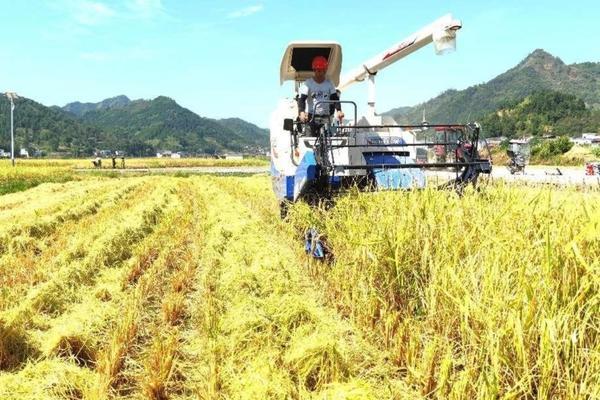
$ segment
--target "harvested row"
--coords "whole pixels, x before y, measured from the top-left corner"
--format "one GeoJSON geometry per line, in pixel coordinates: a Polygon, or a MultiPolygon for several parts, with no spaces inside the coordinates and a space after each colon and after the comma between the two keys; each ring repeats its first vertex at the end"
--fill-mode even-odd
{"type": "Polygon", "coordinates": [[[0,256],[18,253],[28,247],[39,247],[37,242],[51,234],[65,222],[77,220],[87,215],[95,213],[107,202],[114,202],[135,188],[136,184],[132,183],[126,184],[121,189],[115,181],[110,184],[105,184],[98,188],[91,189],[84,192],[76,191],[64,197],[61,204],[55,204],[47,208],[39,205],[32,205],[16,210],[12,210],[7,217],[8,221],[0,222],[0,256]]]}
{"type": "Polygon", "coordinates": [[[93,198],[101,194],[112,187],[117,186],[119,181],[113,180],[86,180],[84,181],[71,182],[56,184],[58,183],[46,183],[27,191],[10,194],[0,197],[0,228],[7,230],[12,226],[16,226],[31,219],[41,215],[47,215],[51,213],[66,209],[70,206],[78,204],[81,199],[88,198],[93,198]]]}
{"type": "MultiPolygon", "coordinates": [[[[201,259],[201,283],[193,316],[197,320],[200,336],[183,347],[190,353],[198,353],[198,359],[206,361],[187,380],[198,388],[184,397],[197,397],[205,399],[226,398],[305,398],[313,396],[324,398],[338,397],[375,398],[412,395],[410,389],[396,378],[393,368],[385,361],[387,354],[370,346],[354,328],[320,303],[316,292],[298,267],[298,254],[284,237],[253,215],[253,210],[244,204],[249,200],[244,190],[232,195],[219,188],[230,178],[214,179],[209,177],[197,181],[202,197],[209,206],[204,224],[206,246],[201,259]]],[[[261,182],[259,193],[264,189],[261,182]]]]}
{"type": "Polygon", "coordinates": [[[87,180],[89,181],[62,183],[44,183],[28,190],[14,193],[6,194],[0,197],[0,213],[4,214],[12,210],[16,210],[20,208],[24,205],[42,201],[49,201],[48,197],[52,197],[57,194],[68,195],[72,188],[98,185],[106,182],[95,180],[87,180]]]}
{"type": "Polygon", "coordinates": [[[69,305],[65,312],[55,318],[47,319],[48,328],[28,330],[39,344],[41,360],[26,366],[22,371],[0,374],[0,386],[7,391],[0,390],[0,398],[86,398],[129,397],[166,398],[167,392],[178,393],[184,390],[185,382],[183,370],[176,373],[176,365],[185,354],[179,347],[187,333],[196,331],[188,317],[189,295],[193,288],[202,236],[199,230],[202,206],[196,201],[197,194],[180,180],[177,189],[177,197],[164,209],[160,222],[149,235],[132,249],[133,257],[122,264],[100,270],[94,287],[81,287],[75,298],[81,301],[69,305]],[[54,382],[50,386],[46,384],[48,377],[54,382]]]}
{"type": "MultiPolygon", "coordinates": [[[[6,388],[6,392],[0,391],[0,398],[79,398],[88,392],[98,377],[90,368],[94,368],[101,348],[106,347],[111,333],[123,314],[123,303],[135,289],[137,282],[155,260],[165,236],[173,231],[172,227],[182,213],[179,200],[169,195],[170,200],[164,206],[160,220],[154,220],[158,225],[151,227],[152,232],[138,242],[129,241],[132,257],[125,261],[110,265],[103,265],[92,287],[85,285],[77,288],[72,303],[66,306],[65,312],[54,318],[46,318],[47,325],[28,331],[32,340],[38,343],[40,361],[30,364],[17,373],[5,374],[0,375],[0,388],[6,388]],[[46,386],[48,377],[52,377],[52,385],[46,386]]],[[[175,188],[175,181],[160,180],[157,184],[170,194],[175,188]]],[[[148,185],[149,193],[156,192],[156,185],[148,185]]],[[[161,197],[153,199],[160,204],[161,197]]]]}
{"type": "Polygon", "coordinates": [[[183,204],[176,212],[170,215],[146,246],[156,250],[150,263],[141,270],[137,268],[131,269],[126,281],[135,286],[121,305],[122,313],[125,317],[117,323],[104,348],[100,351],[96,368],[98,378],[95,383],[87,392],[85,398],[92,399],[101,399],[107,396],[125,396],[161,399],[167,398],[167,392],[183,390],[184,378],[181,373],[176,373],[176,364],[180,356],[181,329],[187,318],[186,296],[193,288],[202,233],[198,229],[198,220],[201,216],[194,191],[182,184],[178,190],[183,204]]]}
{"type": "MultiPolygon", "coordinates": [[[[82,197],[75,194],[58,209],[53,212],[45,212],[35,211],[35,217],[29,216],[21,216],[23,220],[17,219],[0,227],[0,258],[10,258],[30,250],[37,256],[45,250],[47,239],[58,230],[63,230],[64,224],[73,221],[79,222],[79,220],[87,216],[98,213],[102,208],[116,204],[125,196],[131,193],[142,182],[128,182],[120,185],[116,182],[111,185],[107,185],[99,189],[99,193],[94,193],[88,196],[82,197]]],[[[4,259],[0,259],[0,266],[8,265],[4,259]]],[[[7,272],[3,267],[0,273],[7,272]]]]}
{"type": "Polygon", "coordinates": [[[484,188],[481,192],[469,191],[460,198],[451,193],[429,190],[407,193],[352,194],[343,198],[329,211],[311,209],[299,203],[291,212],[291,218],[298,231],[314,225],[325,234],[336,257],[332,264],[313,263],[314,279],[322,283],[324,296],[367,333],[371,332],[393,356],[392,361],[403,373],[405,383],[424,396],[443,398],[594,398],[600,395],[600,193],[567,189],[510,187],[498,184],[484,188]]]}
{"type": "Polygon", "coordinates": [[[86,239],[88,249],[84,252],[79,252],[79,246],[72,252],[68,252],[61,260],[61,268],[55,272],[50,280],[39,285],[29,292],[16,309],[5,312],[7,320],[24,321],[18,317],[24,309],[33,312],[53,313],[61,309],[61,297],[67,295],[70,288],[74,288],[81,284],[91,284],[95,273],[102,267],[109,267],[126,259],[130,256],[130,245],[135,243],[145,236],[152,228],[162,213],[164,206],[169,202],[171,195],[168,187],[153,185],[148,185],[146,195],[150,196],[146,201],[138,202],[121,213],[105,221],[105,226],[96,227],[97,236],[93,240],[92,246],[86,239]]]}
{"type": "Polygon", "coordinates": [[[48,321],[62,314],[73,302],[77,302],[85,291],[80,289],[94,284],[97,274],[106,267],[116,267],[131,256],[132,247],[152,231],[172,197],[170,185],[157,183],[147,184],[149,197],[145,201],[139,202],[116,216],[118,221],[107,219],[105,227],[101,227],[99,234],[88,247],[87,251],[82,254],[72,254],[62,259],[61,267],[51,275],[50,279],[34,287],[17,306],[3,312],[0,316],[0,329],[4,332],[11,332],[11,335],[0,334],[0,365],[4,368],[12,368],[31,354],[35,354],[35,349],[31,349],[31,342],[25,329],[36,328],[43,329],[48,325],[48,321]]]}
{"type": "MultiPolygon", "coordinates": [[[[182,343],[186,340],[186,336],[196,332],[191,315],[192,295],[197,289],[198,282],[196,278],[199,274],[199,262],[204,236],[201,221],[205,214],[205,204],[201,204],[198,200],[198,193],[192,188],[186,188],[186,197],[189,202],[189,208],[183,219],[185,224],[184,239],[177,254],[177,268],[170,276],[160,307],[160,312],[156,313],[151,330],[154,334],[142,354],[140,364],[144,367],[133,378],[138,384],[138,390],[141,396],[149,399],[162,400],[184,392],[187,385],[186,376],[189,372],[184,370],[183,365],[193,357],[182,350],[182,343]]],[[[193,364],[192,369],[197,368],[193,364]]]]}
{"type": "Polygon", "coordinates": [[[81,201],[81,206],[75,206],[74,210],[65,211],[72,218],[64,219],[59,225],[58,221],[43,237],[32,237],[27,234],[28,230],[18,236],[11,238],[8,251],[0,257],[0,283],[2,287],[2,296],[0,300],[0,311],[22,299],[31,286],[38,284],[46,280],[61,267],[76,258],[83,258],[89,250],[89,244],[102,234],[101,228],[109,224],[113,217],[129,205],[138,202],[137,197],[147,192],[142,181],[132,181],[111,188],[102,198],[90,201],[81,201]]]}

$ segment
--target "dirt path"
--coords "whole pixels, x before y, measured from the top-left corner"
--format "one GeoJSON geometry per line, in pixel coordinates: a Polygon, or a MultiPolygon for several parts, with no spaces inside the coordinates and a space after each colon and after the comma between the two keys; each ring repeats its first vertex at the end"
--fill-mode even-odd
{"type": "MultiPolygon", "coordinates": [[[[493,166],[491,179],[502,179],[511,182],[545,183],[565,185],[571,185],[600,186],[600,176],[586,176],[583,167],[530,166],[526,166],[525,173],[511,175],[506,166],[493,166]]],[[[187,174],[243,175],[269,173],[269,168],[265,166],[254,166],[250,167],[182,167],[115,169],[76,169],[77,172],[86,173],[119,173],[124,175],[131,174],[172,174],[176,173],[187,174]]],[[[441,182],[454,178],[456,173],[448,171],[426,171],[430,181],[437,181],[441,182]]]]}
{"type": "MultiPolygon", "coordinates": [[[[570,185],[600,186],[600,176],[586,176],[583,167],[567,167],[545,166],[527,166],[524,173],[519,173],[512,176],[509,171],[505,166],[499,165],[492,168],[491,180],[500,179],[510,182],[521,182],[570,185]]],[[[427,172],[429,179],[442,181],[454,178],[456,173],[447,171],[431,171],[427,172]]],[[[486,175],[481,176],[486,178],[486,175]]]]}

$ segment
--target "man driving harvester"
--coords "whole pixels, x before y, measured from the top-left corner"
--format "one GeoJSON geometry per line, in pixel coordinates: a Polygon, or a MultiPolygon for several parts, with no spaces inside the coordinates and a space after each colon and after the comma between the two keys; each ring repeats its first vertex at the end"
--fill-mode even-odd
{"type": "Polygon", "coordinates": [[[308,121],[312,123],[318,123],[318,119],[329,119],[337,109],[337,117],[340,121],[344,118],[344,114],[341,109],[341,105],[339,102],[333,103],[320,103],[323,101],[339,100],[339,96],[334,85],[329,79],[325,79],[328,66],[328,60],[323,56],[317,56],[313,58],[311,66],[315,76],[306,80],[301,86],[299,90],[298,107],[299,114],[298,117],[300,121],[304,123],[308,121]],[[308,99],[308,114],[306,111],[306,105],[308,99]]]}

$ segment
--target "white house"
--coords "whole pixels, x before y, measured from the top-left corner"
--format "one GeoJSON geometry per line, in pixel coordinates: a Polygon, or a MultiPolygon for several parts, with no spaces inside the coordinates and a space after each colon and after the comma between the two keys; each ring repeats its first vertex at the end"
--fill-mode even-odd
{"type": "Polygon", "coordinates": [[[162,158],[163,157],[167,158],[172,156],[172,152],[168,150],[164,150],[166,151],[161,151],[156,153],[156,157],[158,158],[162,158]]]}
{"type": "Polygon", "coordinates": [[[486,138],[488,144],[492,146],[498,145],[502,142],[506,140],[508,138],[505,136],[501,136],[497,137],[490,137],[486,138]]]}
{"type": "Polygon", "coordinates": [[[29,153],[27,149],[23,148],[21,148],[19,153],[20,157],[29,158],[29,153]]]}
{"type": "Polygon", "coordinates": [[[591,133],[583,133],[581,137],[575,138],[571,138],[571,140],[574,144],[581,145],[585,145],[600,146],[600,135],[595,134],[591,133]]]}
{"type": "Polygon", "coordinates": [[[225,159],[230,160],[242,160],[243,158],[243,154],[235,153],[227,153],[229,154],[225,154],[225,159]]]}

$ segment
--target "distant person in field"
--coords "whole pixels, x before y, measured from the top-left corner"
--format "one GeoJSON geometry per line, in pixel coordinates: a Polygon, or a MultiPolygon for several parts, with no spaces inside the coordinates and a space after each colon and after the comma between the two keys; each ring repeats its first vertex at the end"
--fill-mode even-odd
{"type": "Polygon", "coordinates": [[[307,79],[301,86],[299,90],[298,107],[298,119],[302,122],[312,121],[314,117],[324,117],[329,118],[337,111],[337,118],[341,121],[344,117],[344,113],[342,112],[340,103],[325,103],[317,104],[321,101],[332,101],[339,100],[339,96],[333,83],[329,79],[325,79],[328,66],[328,62],[326,58],[322,56],[315,56],[312,61],[313,78],[307,79]]]}
{"type": "Polygon", "coordinates": [[[125,158],[123,155],[121,158],[121,168],[124,169],[125,169],[125,158]]]}
{"type": "Polygon", "coordinates": [[[96,159],[92,161],[93,164],[95,168],[101,168],[101,159],[100,157],[96,157],[96,159]]]}

